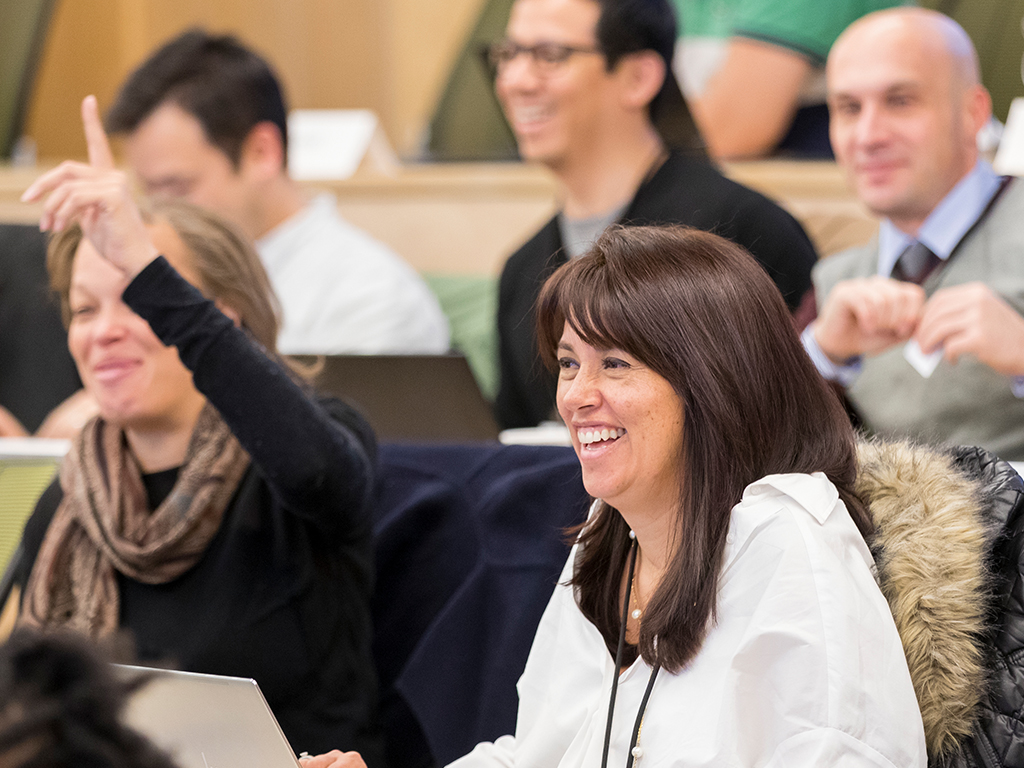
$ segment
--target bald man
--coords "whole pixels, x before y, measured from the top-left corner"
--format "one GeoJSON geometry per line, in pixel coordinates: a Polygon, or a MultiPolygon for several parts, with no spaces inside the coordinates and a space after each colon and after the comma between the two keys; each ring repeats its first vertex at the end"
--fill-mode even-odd
{"type": "Polygon", "coordinates": [[[989,95],[980,83],[976,52],[964,30],[943,14],[918,8],[901,8],[873,13],[852,24],[833,45],[826,70],[833,150],[858,198],[882,220],[876,241],[820,262],[814,273],[819,318],[804,331],[804,343],[823,375],[842,384],[868,430],[879,434],[987,447],[1006,459],[1024,460],[1024,221],[1024,183],[998,177],[978,155],[975,137],[992,113],[989,95]]]}

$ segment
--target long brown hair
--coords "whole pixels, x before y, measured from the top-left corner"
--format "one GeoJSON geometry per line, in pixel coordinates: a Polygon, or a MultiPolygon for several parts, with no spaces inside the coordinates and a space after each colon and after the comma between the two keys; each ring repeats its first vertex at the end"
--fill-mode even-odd
{"type": "MultiPolygon", "coordinates": [[[[538,301],[538,343],[546,363],[554,368],[558,341],[567,322],[584,342],[600,349],[621,348],[667,380],[684,405],[683,448],[679,469],[680,494],[675,535],[678,546],[659,586],[646,609],[637,647],[644,659],[677,672],[697,654],[715,617],[718,583],[731,508],[739,502],[746,486],[769,474],[822,472],[832,481],[864,536],[872,530],[870,519],[853,489],[856,470],[855,435],[842,406],[806,356],[779,291],[756,261],[738,245],[712,234],[682,227],[614,227],[605,232],[587,255],[563,266],[545,283],[538,301]]],[[[579,533],[580,546],[572,581],[580,609],[598,628],[613,654],[621,625],[621,585],[629,549],[628,526],[616,510],[603,503],[579,533]]]]}

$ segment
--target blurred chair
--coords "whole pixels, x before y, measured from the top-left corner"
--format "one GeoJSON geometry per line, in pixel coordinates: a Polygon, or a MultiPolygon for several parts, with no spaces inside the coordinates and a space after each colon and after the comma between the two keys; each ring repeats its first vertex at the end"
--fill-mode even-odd
{"type": "MultiPolygon", "coordinates": [[[[0,438],[0,573],[5,571],[20,540],[25,521],[32,512],[39,497],[52,480],[63,457],[70,444],[63,440],[42,440],[19,438],[0,438]]],[[[7,596],[0,594],[0,606],[7,596]]]]}
{"type": "Polygon", "coordinates": [[[20,541],[25,523],[35,507],[37,500],[53,479],[61,461],[70,444],[63,440],[44,440],[28,438],[0,438],[0,575],[0,638],[6,637],[12,628],[15,615],[13,603],[8,605],[15,579],[20,551],[20,541]]]}
{"type": "Polygon", "coordinates": [[[921,5],[937,10],[955,19],[971,37],[979,56],[983,82],[992,95],[995,115],[1005,121],[1010,103],[1014,97],[1024,95],[1024,85],[1022,81],[1021,60],[1024,53],[1024,37],[1022,33],[1022,20],[1024,16],[1024,0],[922,0],[921,5]]]}
{"type": "Polygon", "coordinates": [[[0,402],[31,432],[35,431],[49,412],[82,386],[67,346],[67,334],[61,320],[57,298],[50,292],[45,264],[47,239],[36,226],[0,224],[0,367],[0,402]]]}
{"type": "Polygon", "coordinates": [[[565,529],[584,521],[588,503],[575,453],[569,448],[522,446],[431,446],[385,445],[381,447],[375,524],[377,581],[374,603],[374,651],[381,691],[381,713],[388,766],[405,768],[444,765],[469,751],[477,743],[514,731],[518,701],[515,684],[522,673],[537,625],[570,550],[565,529]]]}
{"type": "Polygon", "coordinates": [[[488,161],[513,160],[518,157],[516,141],[506,121],[494,92],[494,87],[481,54],[482,47],[503,37],[513,0],[485,0],[480,16],[454,66],[431,119],[427,147],[427,158],[436,161],[488,161]]]}
{"type": "Polygon", "coordinates": [[[425,274],[424,278],[437,297],[450,325],[452,348],[461,353],[467,358],[483,394],[488,400],[493,401],[498,389],[498,357],[497,320],[498,282],[496,278],[484,275],[448,274],[425,274]]]}

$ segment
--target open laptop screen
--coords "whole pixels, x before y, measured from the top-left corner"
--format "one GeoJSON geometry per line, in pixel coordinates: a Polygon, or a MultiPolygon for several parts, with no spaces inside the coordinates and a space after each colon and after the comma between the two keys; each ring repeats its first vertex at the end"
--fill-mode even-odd
{"type": "Polygon", "coordinates": [[[170,754],[181,768],[297,768],[299,762],[255,681],[251,679],[115,665],[125,675],[142,674],[152,679],[131,697],[125,713],[126,722],[170,754]]]}

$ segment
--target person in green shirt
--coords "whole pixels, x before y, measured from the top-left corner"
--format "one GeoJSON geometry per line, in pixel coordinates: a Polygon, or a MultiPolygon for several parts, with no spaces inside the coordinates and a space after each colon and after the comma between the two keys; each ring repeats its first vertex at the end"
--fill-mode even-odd
{"type": "Polygon", "coordinates": [[[851,22],[872,11],[903,4],[895,0],[672,0],[678,18],[679,34],[674,65],[676,75],[711,155],[718,158],[762,157],[777,151],[805,157],[831,157],[828,136],[828,115],[825,103],[824,63],[833,42],[851,22]]]}

